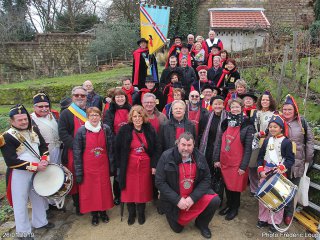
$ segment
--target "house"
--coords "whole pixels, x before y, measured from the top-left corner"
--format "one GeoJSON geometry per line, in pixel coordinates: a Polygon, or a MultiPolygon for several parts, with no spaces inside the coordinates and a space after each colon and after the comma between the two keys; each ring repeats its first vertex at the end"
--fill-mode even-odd
{"type": "Polygon", "coordinates": [[[210,20],[210,29],[212,29],[216,32],[216,36],[222,40],[224,47],[227,51],[240,51],[252,48],[254,49],[255,41],[257,41],[257,47],[261,47],[263,45],[264,41],[268,34],[267,30],[270,26],[270,24],[264,13],[264,8],[208,8],[210,20]]]}

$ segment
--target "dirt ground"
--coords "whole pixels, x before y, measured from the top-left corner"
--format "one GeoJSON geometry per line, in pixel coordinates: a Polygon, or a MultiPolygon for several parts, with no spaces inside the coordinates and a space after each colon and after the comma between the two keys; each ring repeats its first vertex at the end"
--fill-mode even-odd
{"type": "MultiPolygon", "coordinates": [[[[110,219],[110,223],[101,223],[96,227],[91,226],[91,216],[88,214],[76,218],[71,227],[64,235],[64,238],[69,240],[78,239],[110,239],[129,240],[137,239],[141,240],[166,239],[175,240],[186,239],[204,239],[200,234],[199,230],[194,226],[194,222],[190,223],[179,235],[172,231],[167,223],[164,215],[159,215],[152,203],[148,203],[146,211],[146,224],[140,225],[136,222],[133,226],[128,226],[127,221],[127,212],[126,208],[123,222],[120,221],[120,208],[118,205],[108,212],[110,219]]],[[[242,196],[239,214],[233,221],[226,221],[223,216],[215,215],[210,225],[211,230],[213,235],[212,239],[260,239],[274,237],[279,237],[279,239],[291,238],[295,234],[299,235],[300,239],[307,239],[304,237],[305,229],[298,222],[294,222],[287,234],[292,234],[291,237],[288,235],[270,235],[267,228],[261,230],[256,227],[258,208],[257,200],[250,196],[246,191],[242,196]]]]}

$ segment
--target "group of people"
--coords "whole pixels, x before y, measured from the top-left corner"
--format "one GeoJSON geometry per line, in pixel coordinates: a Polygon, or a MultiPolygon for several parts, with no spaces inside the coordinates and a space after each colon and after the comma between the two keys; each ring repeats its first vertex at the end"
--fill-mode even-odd
{"type": "MultiPolygon", "coordinates": [[[[214,31],[210,31],[207,41],[198,35],[194,43],[193,35],[188,35],[188,42],[184,44],[181,37],[174,37],[174,45],[170,49],[167,63],[158,82],[156,58],[148,53],[148,42],[145,38],[138,41],[139,48],[134,52],[133,75],[122,79],[122,86],[107,90],[106,97],[99,96],[94,90],[92,82],[88,80],[81,86],[73,87],[70,98],[62,100],[60,114],[52,109],[49,96],[42,92],[33,97],[34,112],[29,114],[22,104],[14,107],[9,112],[11,128],[1,136],[0,147],[8,168],[8,195],[14,210],[17,233],[21,233],[23,237],[32,238],[31,225],[36,228],[53,228],[54,224],[48,223],[46,211],[54,204],[32,192],[32,175],[38,171],[44,171],[50,163],[63,164],[72,172],[74,181],[70,194],[78,216],[90,212],[92,216],[91,224],[95,226],[101,221],[106,223],[110,220],[106,211],[120,204],[127,204],[129,225],[135,224],[136,219],[141,226],[146,220],[145,210],[147,202],[154,201],[158,214],[164,214],[172,230],[178,233],[195,218],[195,224],[205,238],[211,238],[209,224],[218,208],[223,206],[219,213],[229,221],[236,217],[240,208],[241,194],[249,186],[252,197],[270,170],[281,173],[297,185],[304,172],[304,163],[313,161],[313,135],[307,121],[301,117],[295,99],[288,94],[281,109],[276,109],[276,103],[270,92],[266,90],[258,97],[255,92],[249,90],[246,81],[241,79],[234,59],[229,58],[220,39],[216,38],[214,31]],[[212,178],[219,171],[225,187],[226,203],[222,203],[223,193],[214,191],[215,187],[212,178]],[[28,217],[27,204],[29,197],[33,207],[31,224],[28,217]],[[150,67],[152,75],[148,74],[150,67]]],[[[269,210],[260,203],[257,227],[269,227],[272,232],[277,230],[272,226],[269,210]]],[[[290,223],[293,216],[294,205],[291,201],[284,210],[276,213],[275,224],[290,223]]]]}

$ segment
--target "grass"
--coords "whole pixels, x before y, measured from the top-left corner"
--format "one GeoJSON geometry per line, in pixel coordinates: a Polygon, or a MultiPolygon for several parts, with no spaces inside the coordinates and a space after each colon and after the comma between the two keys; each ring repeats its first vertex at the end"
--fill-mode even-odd
{"type": "Polygon", "coordinates": [[[86,74],[80,74],[61,77],[49,78],[45,78],[14,83],[8,84],[1,84],[0,89],[26,88],[43,86],[48,86],[71,85],[81,85],[86,80],[90,80],[94,83],[106,82],[104,81],[119,79],[124,76],[131,76],[132,67],[122,67],[120,68],[116,68],[109,71],[102,72],[98,72],[86,74]]]}

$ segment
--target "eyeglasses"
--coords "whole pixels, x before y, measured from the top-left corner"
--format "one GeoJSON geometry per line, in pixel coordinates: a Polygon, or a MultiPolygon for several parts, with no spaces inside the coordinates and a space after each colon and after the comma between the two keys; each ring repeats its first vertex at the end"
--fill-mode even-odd
{"type": "Polygon", "coordinates": [[[200,71],[199,74],[204,74],[208,72],[205,71],[200,71]]]}
{"type": "Polygon", "coordinates": [[[155,104],[155,102],[143,102],[146,104],[155,104]]]}
{"type": "Polygon", "coordinates": [[[93,114],[88,116],[89,118],[100,117],[100,115],[98,114],[93,114]]]}
{"type": "Polygon", "coordinates": [[[73,94],[73,96],[77,98],[82,97],[80,98],[84,98],[88,95],[82,94],[73,94]]]}
{"type": "Polygon", "coordinates": [[[44,108],[49,108],[49,105],[39,105],[41,106],[37,105],[35,106],[41,109],[44,108]]]}
{"type": "Polygon", "coordinates": [[[199,98],[199,95],[190,95],[191,98],[199,98]]]}

